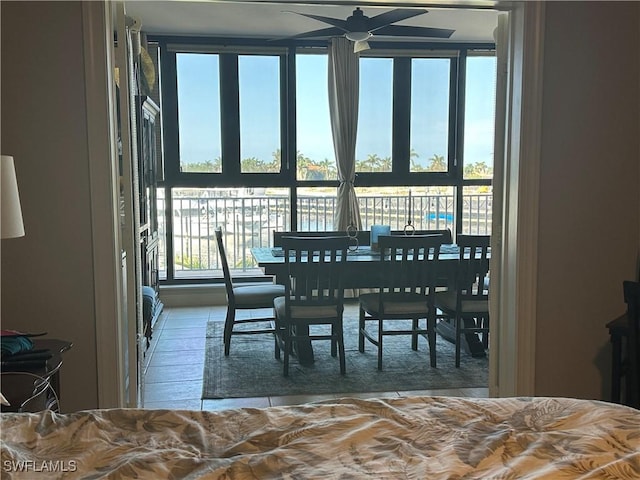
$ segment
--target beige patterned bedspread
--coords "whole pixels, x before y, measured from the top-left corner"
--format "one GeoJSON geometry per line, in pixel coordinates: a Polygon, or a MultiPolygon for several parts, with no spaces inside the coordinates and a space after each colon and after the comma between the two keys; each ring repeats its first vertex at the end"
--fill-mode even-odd
{"type": "Polygon", "coordinates": [[[446,397],[409,397],[389,399],[343,399],[321,404],[259,409],[245,408],[220,412],[125,409],[99,410],[63,415],[50,413],[32,414],[1,414],[2,478],[163,479],[460,479],[640,479],[640,411],[601,402],[555,398],[469,399],[446,397]]]}

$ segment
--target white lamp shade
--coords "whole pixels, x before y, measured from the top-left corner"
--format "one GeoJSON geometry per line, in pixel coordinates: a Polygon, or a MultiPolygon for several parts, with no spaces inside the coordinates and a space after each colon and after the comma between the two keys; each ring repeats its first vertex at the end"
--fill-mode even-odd
{"type": "Polygon", "coordinates": [[[12,156],[1,155],[1,168],[0,172],[1,184],[1,213],[0,238],[13,238],[20,237],[25,235],[17,183],[14,164],[14,160],[12,156]]]}

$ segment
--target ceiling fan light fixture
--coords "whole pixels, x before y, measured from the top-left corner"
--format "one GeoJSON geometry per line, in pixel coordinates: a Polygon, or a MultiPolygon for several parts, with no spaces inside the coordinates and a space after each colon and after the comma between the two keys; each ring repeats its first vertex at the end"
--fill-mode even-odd
{"type": "Polygon", "coordinates": [[[365,31],[362,31],[358,32],[347,32],[345,35],[348,40],[356,42],[359,42],[368,40],[372,35],[370,32],[365,31]]]}
{"type": "Polygon", "coordinates": [[[370,49],[370,44],[366,41],[356,41],[358,42],[354,42],[354,53],[356,53],[370,49]]]}

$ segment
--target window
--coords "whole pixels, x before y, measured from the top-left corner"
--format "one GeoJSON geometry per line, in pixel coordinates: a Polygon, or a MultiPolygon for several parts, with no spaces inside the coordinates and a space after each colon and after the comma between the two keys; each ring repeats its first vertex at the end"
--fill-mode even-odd
{"type": "Polygon", "coordinates": [[[356,146],[356,172],[392,172],[392,128],[393,88],[393,58],[360,58],[360,84],[358,122],[358,130],[356,146]]]}
{"type": "Polygon", "coordinates": [[[238,59],[238,67],[241,173],[279,173],[281,166],[280,143],[280,97],[279,58],[275,56],[241,55],[238,59]]]}
{"type": "Polygon", "coordinates": [[[222,173],[221,152],[221,131],[220,120],[221,114],[219,93],[220,89],[219,78],[219,56],[214,54],[201,54],[179,53],[176,57],[177,93],[178,113],[179,158],[181,172],[199,172],[222,173]]]}
{"type": "Polygon", "coordinates": [[[297,180],[337,180],[337,173],[330,119],[328,93],[328,60],[326,55],[312,54],[296,54],[296,117],[297,165],[296,176],[297,180]]]}
{"type": "MultiPolygon", "coordinates": [[[[220,44],[203,40],[180,44],[176,38],[159,39],[163,65],[161,84],[165,171],[164,194],[160,196],[164,238],[160,239],[167,282],[199,282],[221,277],[212,229],[223,225],[235,276],[261,276],[249,252],[252,247],[270,247],[274,230],[333,230],[336,203],[337,172],[328,102],[328,58],[325,46],[291,45],[287,47],[252,46],[250,40],[220,44]]],[[[453,232],[490,234],[491,222],[496,61],[489,45],[481,51],[471,49],[443,50],[431,44],[428,51],[417,45],[409,50],[373,48],[360,54],[360,90],[355,183],[364,230],[375,224],[390,224],[394,230],[402,230],[409,220],[418,229],[451,228],[453,232]]]]}
{"type": "Polygon", "coordinates": [[[439,58],[413,58],[411,64],[411,109],[410,132],[410,172],[447,172],[449,154],[448,145],[449,141],[450,75],[450,60],[439,58]]]}
{"type": "Polygon", "coordinates": [[[496,57],[480,56],[467,58],[467,79],[465,93],[464,159],[465,166],[463,171],[465,179],[491,179],[493,175],[494,142],[496,73],[496,57]]]}

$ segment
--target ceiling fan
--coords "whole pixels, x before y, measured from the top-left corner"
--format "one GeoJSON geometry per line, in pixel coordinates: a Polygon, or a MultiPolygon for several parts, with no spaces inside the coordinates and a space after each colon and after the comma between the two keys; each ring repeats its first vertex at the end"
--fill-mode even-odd
{"type": "Polygon", "coordinates": [[[308,17],[334,26],[332,27],[302,33],[288,38],[319,38],[343,35],[348,39],[354,42],[354,52],[366,50],[370,48],[367,40],[374,35],[387,36],[396,36],[442,38],[449,38],[455,30],[437,28],[397,25],[392,24],[409,18],[427,13],[429,11],[422,9],[396,9],[371,17],[366,16],[358,6],[349,17],[345,20],[317,15],[297,12],[289,12],[308,17]]]}

